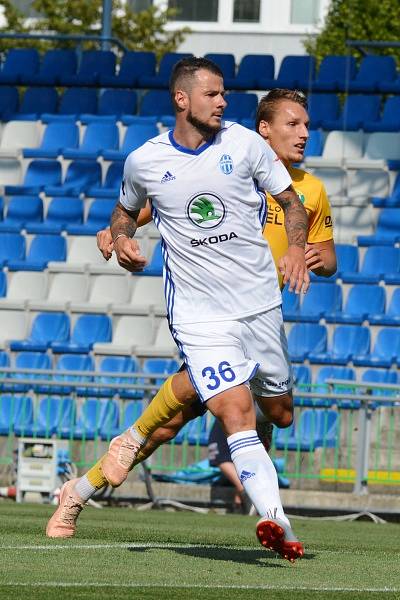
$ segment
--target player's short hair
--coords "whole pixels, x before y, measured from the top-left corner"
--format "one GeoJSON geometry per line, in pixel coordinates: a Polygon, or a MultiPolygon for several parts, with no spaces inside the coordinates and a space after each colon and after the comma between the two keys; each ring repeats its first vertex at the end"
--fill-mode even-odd
{"type": "Polygon", "coordinates": [[[256,131],[258,132],[260,121],[271,122],[278,109],[279,104],[281,101],[288,100],[299,104],[307,110],[308,108],[307,98],[302,91],[277,88],[271,91],[261,98],[258,105],[256,115],[256,131]]]}
{"type": "Polygon", "coordinates": [[[179,60],[175,65],[172,71],[169,84],[169,88],[173,105],[177,108],[175,104],[174,97],[176,91],[178,87],[190,84],[190,81],[194,76],[197,71],[203,69],[208,71],[223,78],[223,74],[219,66],[207,58],[190,57],[179,60]]]}

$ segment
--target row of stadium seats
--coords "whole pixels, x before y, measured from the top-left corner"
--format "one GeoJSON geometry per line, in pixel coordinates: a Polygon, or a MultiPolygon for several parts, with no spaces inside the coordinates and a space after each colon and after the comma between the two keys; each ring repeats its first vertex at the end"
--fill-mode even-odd
{"type": "MultiPolygon", "coordinates": [[[[87,353],[93,350],[95,354],[120,355],[129,355],[134,353],[142,357],[172,357],[177,355],[177,350],[165,318],[154,319],[154,315],[145,316],[144,311],[148,312],[148,307],[138,316],[133,308],[131,316],[123,306],[120,314],[114,314],[112,318],[105,314],[90,313],[69,315],[64,312],[41,312],[32,316],[25,311],[11,310],[1,310],[0,315],[1,334],[0,343],[2,347],[8,347],[13,351],[50,351],[54,353],[87,353]]],[[[335,320],[331,339],[328,345],[328,328],[324,324],[295,322],[290,328],[288,338],[290,355],[293,361],[300,362],[307,360],[316,364],[346,364],[351,362],[359,366],[370,366],[389,367],[394,364],[400,365],[400,327],[369,327],[362,325],[337,325],[335,320]]]]}
{"type": "MultiPolygon", "coordinates": [[[[17,88],[0,86],[0,119],[4,121],[17,120],[32,120],[41,119],[44,123],[55,120],[78,119],[84,124],[95,120],[119,120],[128,125],[132,120],[143,121],[151,117],[163,122],[168,126],[174,122],[174,113],[169,92],[165,90],[150,90],[141,97],[139,103],[137,93],[133,90],[106,89],[98,95],[96,89],[84,88],[71,88],[66,90],[60,99],[55,88],[28,88],[20,103],[17,88]]],[[[363,129],[368,132],[381,131],[400,131],[399,105],[400,100],[399,96],[391,96],[383,103],[380,95],[347,94],[342,108],[338,95],[322,93],[311,93],[308,98],[311,129],[321,128],[325,130],[354,130],[363,129]]],[[[226,95],[227,106],[224,113],[225,119],[241,122],[248,126],[253,127],[258,98],[255,93],[231,92],[226,95]]]]}
{"type": "MultiPolygon", "coordinates": [[[[368,55],[362,58],[358,70],[355,58],[350,56],[328,56],[323,59],[317,73],[315,58],[310,56],[287,56],[283,59],[275,79],[275,63],[273,55],[250,54],[243,57],[236,72],[235,58],[233,54],[225,53],[211,53],[204,55],[219,65],[224,75],[226,89],[270,89],[276,87],[298,88],[315,91],[334,91],[400,93],[400,75],[397,71],[395,57],[368,55]]],[[[75,52],[71,50],[51,50],[45,53],[41,63],[39,53],[34,49],[11,49],[7,54],[0,73],[0,85],[38,85],[120,87],[167,88],[172,67],[181,58],[193,55],[178,53],[168,53],[163,56],[156,72],[156,62],[154,54],[147,52],[126,52],[123,56],[116,74],[116,56],[110,51],[91,50],[82,52],[79,67],[75,52]]]]}
{"type": "MultiPolygon", "coordinates": [[[[66,236],[47,234],[40,234],[33,238],[26,255],[26,237],[19,233],[3,233],[0,237],[0,266],[6,266],[9,271],[42,271],[48,266],[52,272],[84,272],[89,270],[93,273],[110,273],[111,269],[117,269],[119,273],[125,273],[117,263],[115,254],[107,263],[100,253],[93,238],[85,236],[67,238],[66,236]]],[[[153,276],[162,274],[161,246],[157,238],[141,237],[140,244],[143,254],[149,261],[143,272],[135,274],[153,276]]]]}

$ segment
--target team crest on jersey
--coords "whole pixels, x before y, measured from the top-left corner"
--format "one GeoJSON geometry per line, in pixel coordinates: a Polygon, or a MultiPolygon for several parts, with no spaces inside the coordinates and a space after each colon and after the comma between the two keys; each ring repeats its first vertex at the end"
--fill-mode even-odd
{"type": "Polygon", "coordinates": [[[298,197],[302,204],[306,203],[305,202],[305,197],[303,193],[297,190],[295,190],[295,191],[298,196],[298,197]]]}
{"type": "Polygon", "coordinates": [[[220,198],[214,194],[209,192],[205,192],[193,196],[188,203],[186,211],[188,219],[195,225],[203,229],[212,229],[220,225],[224,220],[226,212],[224,204],[220,198]]]}
{"type": "Polygon", "coordinates": [[[232,173],[233,169],[233,163],[232,159],[230,155],[225,154],[221,156],[219,163],[220,168],[222,172],[226,175],[228,175],[232,173]]]}

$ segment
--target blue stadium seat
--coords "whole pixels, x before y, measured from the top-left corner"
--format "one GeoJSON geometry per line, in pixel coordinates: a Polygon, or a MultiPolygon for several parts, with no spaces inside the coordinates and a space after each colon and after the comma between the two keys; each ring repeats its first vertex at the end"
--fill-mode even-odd
{"type": "Polygon", "coordinates": [[[288,340],[289,353],[291,358],[294,362],[301,362],[308,358],[309,353],[312,352],[324,353],[326,351],[327,341],[327,331],[325,326],[311,323],[298,323],[293,326],[289,333],[288,340]]]}
{"type": "Polygon", "coordinates": [[[137,87],[139,76],[147,76],[152,77],[155,75],[156,63],[156,58],[154,52],[145,52],[129,51],[124,53],[117,75],[109,75],[101,73],[99,78],[99,82],[102,87],[137,87]]]}
{"type": "Polygon", "coordinates": [[[12,114],[16,113],[18,109],[19,103],[19,96],[17,88],[11,87],[2,86],[0,89],[0,117],[1,121],[5,121],[10,120],[12,114]]]}
{"type": "Polygon", "coordinates": [[[1,394],[0,397],[0,435],[8,435],[12,433],[17,417],[20,412],[23,401],[20,396],[1,394]]]}
{"type": "Polygon", "coordinates": [[[130,427],[140,416],[144,409],[144,403],[140,400],[136,400],[124,403],[120,412],[120,422],[114,427],[109,427],[108,422],[105,418],[100,428],[100,434],[101,438],[108,441],[121,433],[130,427]]]}
{"type": "Polygon", "coordinates": [[[317,130],[309,129],[309,136],[306,145],[304,153],[304,157],[311,156],[321,156],[322,154],[324,142],[323,132],[321,130],[317,130]]]}
{"type": "Polygon", "coordinates": [[[51,185],[52,186],[61,184],[61,163],[55,160],[34,160],[28,165],[23,184],[21,185],[5,185],[5,193],[8,195],[37,195],[44,190],[45,186],[51,185]]]}
{"type": "Polygon", "coordinates": [[[295,385],[307,385],[311,384],[311,372],[309,367],[305,365],[293,365],[293,377],[295,385]]]}
{"type": "Polygon", "coordinates": [[[373,197],[372,202],[373,206],[377,208],[381,208],[400,207],[400,173],[398,173],[394,182],[391,192],[389,196],[384,198],[378,197],[373,197]]]}
{"type": "Polygon", "coordinates": [[[79,118],[81,114],[97,114],[97,93],[95,89],[85,88],[67,88],[61,97],[57,113],[42,114],[42,122],[49,122],[55,120],[64,120],[68,118],[75,121],[79,118]]]}
{"type": "MultiPolygon", "coordinates": [[[[397,385],[400,383],[399,374],[394,370],[369,368],[364,372],[361,379],[363,383],[383,384],[390,385],[390,384],[397,385]]],[[[394,390],[382,388],[372,388],[366,392],[374,396],[398,397],[398,393],[394,390]]],[[[393,403],[389,402],[388,403],[382,402],[376,403],[376,406],[388,406],[389,408],[393,407],[393,403]]]]}
{"type": "Polygon", "coordinates": [[[365,321],[369,320],[369,316],[383,315],[386,303],[386,297],[385,288],[381,286],[370,285],[366,284],[358,284],[351,288],[343,311],[337,310],[325,314],[326,321],[329,323],[339,323],[360,324],[365,321]]]}
{"type": "Polygon", "coordinates": [[[43,113],[51,113],[56,112],[58,104],[58,92],[53,88],[28,88],[25,93],[19,107],[18,111],[12,114],[11,118],[15,120],[36,120],[40,119],[43,113]]]}
{"type": "Polygon", "coordinates": [[[44,55],[38,72],[24,75],[24,81],[25,85],[55,86],[60,84],[60,75],[73,75],[76,73],[77,65],[77,59],[75,50],[65,49],[53,49],[47,51],[44,55]]]}
{"type": "Polygon", "coordinates": [[[137,86],[143,88],[154,88],[158,89],[163,88],[168,88],[171,73],[174,66],[179,60],[193,56],[191,53],[178,53],[168,52],[161,59],[158,71],[156,75],[140,75],[137,82],[137,86]]]}
{"type": "Polygon", "coordinates": [[[338,130],[355,131],[363,128],[365,123],[369,123],[372,121],[378,121],[380,113],[380,105],[381,97],[377,95],[370,95],[355,94],[347,96],[343,108],[341,115],[335,119],[323,119],[321,125],[324,130],[338,130]]]}
{"type": "MultiPolygon", "coordinates": [[[[28,351],[26,352],[21,352],[16,356],[15,363],[15,368],[23,370],[29,369],[44,370],[50,370],[52,367],[50,357],[43,352],[32,352],[28,351]]],[[[33,380],[42,379],[50,379],[48,374],[23,373],[14,373],[10,375],[16,379],[29,379],[33,380]]],[[[27,384],[10,384],[14,393],[19,392],[24,392],[28,391],[30,386],[27,384]]],[[[33,389],[36,392],[40,391],[40,385],[38,386],[34,386],[33,389]]]]}
{"type": "Polygon", "coordinates": [[[139,115],[143,117],[148,117],[150,116],[155,117],[159,120],[166,115],[174,117],[174,112],[169,91],[165,90],[149,90],[143,97],[139,110],[139,115]]]}
{"type": "Polygon", "coordinates": [[[58,121],[49,123],[46,127],[39,148],[27,148],[23,149],[23,154],[24,158],[56,158],[61,155],[62,147],[77,148],[79,143],[79,131],[75,122],[69,121],[58,121]]]}
{"type": "Polygon", "coordinates": [[[0,72],[0,84],[7,85],[22,85],[26,83],[25,77],[37,72],[39,69],[39,54],[37,50],[32,48],[28,49],[20,48],[15,48],[8,51],[4,63],[0,72]]]}
{"type": "Polygon", "coordinates": [[[391,326],[400,325],[400,288],[396,288],[394,291],[385,313],[380,315],[374,315],[371,317],[369,319],[370,324],[382,325],[386,325],[391,326]]]}
{"type": "Polygon", "coordinates": [[[298,315],[300,307],[300,295],[289,291],[289,287],[286,285],[282,292],[282,309],[283,315],[285,320],[290,320],[292,315],[292,320],[297,320],[293,317],[298,315]]]}
{"type": "Polygon", "coordinates": [[[224,77],[224,84],[226,89],[240,89],[244,90],[251,89],[258,89],[258,81],[259,77],[274,79],[275,63],[273,55],[253,54],[244,55],[241,60],[236,77],[224,77]]]}
{"type": "Polygon", "coordinates": [[[10,342],[10,349],[14,351],[21,351],[44,352],[54,343],[65,341],[69,338],[70,323],[68,315],[62,313],[53,312],[49,313],[39,313],[35,318],[32,324],[30,337],[24,340],[14,340],[10,342]]]}
{"type": "MultiPolygon", "coordinates": [[[[0,297],[5,297],[7,293],[7,277],[4,271],[0,270],[0,297]]],[[[0,366],[8,366],[4,364],[3,363],[3,355],[4,353],[0,351],[0,366]]]]}
{"type": "Polygon", "coordinates": [[[110,319],[107,315],[89,314],[85,314],[78,317],[72,332],[71,339],[64,338],[58,341],[56,337],[51,346],[54,353],[86,353],[90,351],[94,343],[99,342],[111,342],[112,332],[112,324],[110,319]]]}
{"type": "Polygon", "coordinates": [[[87,50],[82,53],[82,57],[76,74],[64,74],[63,72],[60,76],[60,86],[93,86],[98,85],[101,76],[111,76],[115,74],[116,57],[113,52],[104,50],[87,50]]]}
{"type": "Polygon", "coordinates": [[[9,202],[5,219],[0,224],[0,232],[18,233],[24,228],[26,223],[31,221],[38,223],[42,221],[43,217],[43,204],[41,198],[37,196],[12,196],[9,202]]]}
{"type": "Polygon", "coordinates": [[[90,187],[101,185],[101,166],[97,161],[82,160],[78,160],[70,163],[68,167],[64,182],[57,185],[46,185],[44,189],[46,196],[78,196],[82,193],[86,193],[90,187]]]}
{"type": "Polygon", "coordinates": [[[212,425],[215,419],[211,418],[207,413],[202,416],[195,419],[189,422],[187,432],[187,441],[189,445],[193,445],[208,446],[208,442],[212,425]]]}
{"type": "Polygon", "coordinates": [[[318,398],[313,401],[315,406],[323,406],[330,407],[333,403],[337,403],[342,408],[359,408],[359,401],[358,403],[350,398],[354,392],[353,388],[340,385],[329,386],[326,382],[329,379],[356,381],[356,374],[354,369],[350,367],[329,365],[320,368],[317,374],[315,383],[318,385],[312,390],[316,393],[328,393],[349,394],[349,399],[330,399],[318,398]]]}
{"type": "MultiPolygon", "coordinates": [[[[108,149],[102,152],[103,157],[105,160],[116,161],[124,161],[129,153],[136,149],[150,139],[158,135],[159,133],[156,125],[147,123],[139,124],[131,124],[127,127],[123,141],[120,149],[108,149]]],[[[120,185],[120,180],[118,184],[118,190],[120,185]]]]}
{"type": "Polygon", "coordinates": [[[118,148],[119,144],[119,134],[117,126],[114,122],[99,122],[95,121],[88,124],[85,131],[81,145],[77,148],[73,148],[63,147],[62,154],[65,159],[73,159],[96,160],[99,155],[105,150],[109,149],[114,150],[118,148]]]}
{"type": "Polygon", "coordinates": [[[18,407],[15,418],[14,425],[14,433],[18,436],[26,436],[28,431],[32,427],[33,423],[33,402],[31,397],[27,396],[22,396],[18,398],[18,407]]]}
{"type": "Polygon", "coordinates": [[[99,230],[104,229],[109,226],[111,214],[116,204],[116,199],[111,199],[102,198],[100,199],[94,199],[90,206],[86,221],[82,224],[67,224],[65,229],[69,235],[95,235],[99,230]]]}
{"type": "Polygon", "coordinates": [[[398,75],[397,78],[392,81],[381,81],[378,86],[380,91],[381,92],[385,94],[399,94],[400,92],[400,75],[398,75]]]}
{"type": "Polygon", "coordinates": [[[281,450],[304,451],[312,451],[319,447],[332,448],[336,446],[338,442],[338,412],[328,409],[307,409],[301,413],[298,424],[285,429],[274,428],[274,444],[276,449],[281,450]]]}
{"type": "Polygon", "coordinates": [[[20,234],[16,233],[3,233],[0,237],[0,267],[4,267],[4,266],[9,264],[9,262],[16,260],[23,260],[25,257],[25,250],[26,248],[25,237],[20,234]]]}
{"type": "MultiPolygon", "coordinates": [[[[54,376],[55,381],[65,382],[65,385],[60,385],[60,387],[52,388],[52,393],[59,394],[71,393],[74,389],[73,387],[67,385],[68,382],[91,382],[93,381],[93,377],[84,375],[71,375],[68,373],[62,374],[59,372],[78,371],[95,371],[95,366],[92,357],[87,354],[63,354],[58,359],[54,376]]],[[[86,388],[84,386],[75,389],[78,396],[85,395],[92,395],[91,388],[86,388]]]]}
{"type": "Polygon", "coordinates": [[[310,84],[315,78],[315,58],[311,56],[306,55],[304,56],[285,56],[282,61],[277,78],[275,79],[263,76],[259,76],[258,81],[258,85],[259,89],[265,89],[282,88],[295,89],[300,87],[304,89],[309,89],[310,84]]]}
{"type": "Polygon", "coordinates": [[[342,277],[343,273],[354,273],[358,272],[359,262],[358,247],[353,245],[347,244],[335,244],[336,255],[337,259],[337,271],[333,278],[342,277]]]}
{"type": "Polygon", "coordinates": [[[356,355],[353,357],[353,361],[356,366],[365,366],[389,368],[396,363],[400,364],[400,328],[387,327],[380,330],[374,344],[372,352],[368,355],[356,355]]]}
{"type": "Polygon", "coordinates": [[[325,119],[334,120],[338,119],[340,114],[340,104],[338,96],[334,94],[318,94],[314,93],[309,95],[308,100],[308,111],[310,119],[310,129],[317,129],[321,127],[322,123],[325,119]]]}
{"type": "Polygon", "coordinates": [[[220,68],[223,74],[224,82],[226,86],[225,79],[231,79],[235,77],[235,58],[233,54],[227,53],[207,53],[204,57],[213,62],[220,68]]]}
{"type": "Polygon", "coordinates": [[[153,276],[162,276],[163,272],[163,262],[161,241],[158,241],[153,251],[152,257],[149,264],[144,268],[142,272],[137,272],[136,275],[153,276]]]}
{"type": "Polygon", "coordinates": [[[357,72],[356,62],[355,57],[349,55],[345,56],[329,55],[324,57],[320,65],[317,78],[311,84],[311,88],[312,92],[333,92],[347,89],[348,83],[353,80],[357,72]]]}
{"type": "Polygon", "coordinates": [[[343,272],[341,276],[344,283],[376,283],[380,280],[386,279],[391,275],[395,278],[399,276],[400,270],[400,249],[388,246],[370,246],[366,251],[361,269],[358,273],[353,273],[343,272]]]}
{"type": "Polygon", "coordinates": [[[100,95],[98,107],[98,115],[106,116],[109,115],[115,116],[118,120],[123,114],[135,114],[137,110],[137,93],[133,90],[116,90],[112,89],[110,90],[106,90],[100,95]]]}
{"type": "Polygon", "coordinates": [[[52,199],[49,205],[46,218],[43,222],[39,223],[30,221],[26,223],[26,229],[28,233],[38,234],[40,233],[57,234],[66,229],[68,224],[82,224],[84,211],[83,201],[79,198],[65,197],[58,197],[52,199]]]}
{"type": "Polygon", "coordinates": [[[66,261],[67,247],[66,238],[59,235],[37,235],[31,242],[28,253],[25,260],[13,260],[8,262],[8,269],[11,271],[25,270],[34,271],[43,271],[47,266],[48,262],[53,261],[66,261]]]}
{"type": "Polygon", "coordinates": [[[94,440],[98,435],[103,422],[114,421],[116,425],[118,414],[117,407],[114,402],[107,400],[100,400],[96,398],[86,398],[78,409],[77,419],[75,424],[69,428],[61,428],[61,437],[64,438],[94,440]]]}
{"type": "Polygon", "coordinates": [[[396,63],[393,56],[388,56],[366,55],[362,60],[356,77],[350,81],[347,87],[340,91],[347,91],[350,93],[368,93],[381,91],[380,87],[383,82],[387,83],[391,83],[395,81],[397,75],[396,70],[396,63]]]}
{"type": "Polygon", "coordinates": [[[25,431],[25,435],[31,437],[51,437],[58,433],[59,429],[65,425],[71,417],[73,410],[73,400],[70,398],[62,398],[51,396],[46,396],[40,399],[38,409],[32,425],[27,427],[25,431]]]}
{"type": "Polygon", "coordinates": [[[118,196],[123,176],[123,162],[116,162],[111,164],[110,164],[107,170],[104,183],[100,186],[95,186],[88,188],[87,195],[91,197],[106,198],[117,198],[118,196]]]}
{"type": "Polygon", "coordinates": [[[325,283],[314,282],[311,286],[304,298],[299,310],[295,310],[293,313],[289,312],[284,312],[286,320],[303,321],[318,323],[321,318],[333,311],[340,311],[342,304],[342,292],[341,287],[335,283],[325,283]]]}
{"type": "MultiPolygon", "coordinates": [[[[103,358],[100,364],[100,372],[105,374],[96,377],[95,381],[99,383],[112,384],[134,385],[139,383],[138,377],[123,377],[118,374],[127,375],[130,373],[136,373],[141,370],[138,362],[135,357],[127,356],[108,356],[103,358]]],[[[100,387],[96,389],[96,395],[108,397],[117,394],[122,398],[129,399],[138,399],[143,398],[144,392],[138,389],[124,389],[122,388],[113,390],[100,387]]]]}
{"type": "Polygon", "coordinates": [[[364,122],[364,132],[400,132],[400,96],[394,96],[388,98],[385,103],[381,118],[379,120],[371,121],[364,122]]]}
{"type": "MultiPolygon", "coordinates": [[[[172,359],[150,358],[144,361],[142,370],[144,374],[151,375],[153,374],[158,375],[171,375],[175,373],[179,370],[179,365],[176,360],[172,359]]],[[[165,382],[165,378],[156,378],[155,380],[151,381],[157,389],[165,382]]]]}
{"type": "Polygon", "coordinates": [[[387,245],[391,246],[400,241],[400,208],[383,208],[380,212],[374,235],[368,236],[358,236],[358,246],[368,246],[373,245],[382,246],[387,245]]]}
{"type": "Polygon", "coordinates": [[[327,351],[312,351],[309,355],[309,359],[311,363],[322,364],[331,364],[346,365],[355,356],[364,356],[368,354],[370,350],[370,331],[368,327],[356,325],[340,325],[335,328],[333,335],[332,342],[327,351]]]}
{"type": "Polygon", "coordinates": [[[227,106],[224,112],[224,120],[240,122],[243,119],[250,118],[254,118],[257,107],[258,101],[257,95],[252,93],[236,92],[231,92],[225,96],[227,106]]]}

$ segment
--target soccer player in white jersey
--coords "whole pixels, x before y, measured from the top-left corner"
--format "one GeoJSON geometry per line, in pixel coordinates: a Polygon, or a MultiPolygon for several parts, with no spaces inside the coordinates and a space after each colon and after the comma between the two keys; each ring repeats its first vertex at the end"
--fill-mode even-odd
{"type": "MultiPolygon", "coordinates": [[[[304,554],[302,546],[295,537],[282,508],[275,469],[255,431],[255,412],[248,380],[255,398],[262,407],[265,398],[290,396],[292,378],[280,308],[281,297],[272,256],[262,234],[266,211],[264,189],[270,192],[283,208],[289,248],[279,265],[285,280],[296,292],[306,291],[309,280],[304,254],[307,232],[307,215],[292,187],[289,175],[275,154],[258,135],[234,123],[221,122],[225,104],[222,74],[217,66],[205,59],[185,59],[176,65],[170,82],[177,120],[174,131],[157,136],[129,155],[126,161],[120,199],[112,215],[111,232],[119,264],[132,271],[142,269],[145,263],[136,241],[131,239],[135,232],[137,217],[147,198],[151,199],[154,220],[162,237],[165,272],[165,292],[171,332],[184,357],[190,379],[200,398],[223,425],[235,467],[249,496],[262,518],[257,525],[257,535],[264,546],[272,548],[291,561],[304,554]]],[[[109,451],[102,462],[104,476],[118,485],[125,479],[145,440],[134,427],[111,441],[109,451]]],[[[78,481],[71,497],[74,502],[85,502],[84,485],[78,481]]]]}

